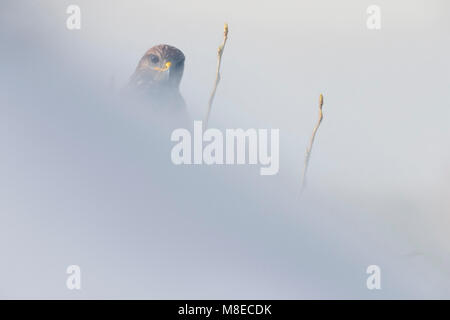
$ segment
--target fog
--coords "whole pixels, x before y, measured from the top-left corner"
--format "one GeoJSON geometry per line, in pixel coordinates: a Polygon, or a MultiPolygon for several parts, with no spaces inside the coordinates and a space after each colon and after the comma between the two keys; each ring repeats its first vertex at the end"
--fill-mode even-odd
{"type": "Polygon", "coordinates": [[[0,216],[0,298],[247,299],[348,298],[373,299],[410,298],[450,298],[450,235],[450,149],[449,46],[450,6],[446,1],[377,1],[382,13],[382,30],[367,30],[365,12],[371,1],[185,1],[2,1],[0,5],[0,216]],[[223,55],[222,75],[209,122],[212,128],[256,128],[280,130],[280,167],[277,176],[260,176],[259,165],[174,165],[170,158],[170,132],[164,123],[148,115],[136,114],[118,96],[146,49],[164,42],[182,50],[187,58],[181,88],[191,120],[203,120],[215,75],[217,46],[221,43],[224,21],[230,25],[229,38],[223,55]],[[307,188],[300,198],[301,175],[306,147],[317,118],[319,93],[324,93],[324,120],[319,128],[310,162],[307,188]],[[82,290],[66,289],[66,267],[79,264],[82,271],[82,290]],[[81,30],[66,29],[67,5],[78,4],[81,9],[81,30]],[[366,289],[366,267],[377,264],[381,269],[381,290],[366,289]]]}

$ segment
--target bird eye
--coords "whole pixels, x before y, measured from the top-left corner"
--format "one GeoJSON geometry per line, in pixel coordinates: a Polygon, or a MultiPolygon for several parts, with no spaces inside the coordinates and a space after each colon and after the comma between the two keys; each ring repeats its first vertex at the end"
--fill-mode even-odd
{"type": "Polygon", "coordinates": [[[155,55],[151,54],[150,57],[151,62],[154,64],[158,63],[159,62],[159,58],[155,55]]]}

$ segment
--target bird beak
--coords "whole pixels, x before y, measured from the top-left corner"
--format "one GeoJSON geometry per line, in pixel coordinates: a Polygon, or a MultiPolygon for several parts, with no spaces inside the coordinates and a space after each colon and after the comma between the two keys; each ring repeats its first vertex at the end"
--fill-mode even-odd
{"type": "Polygon", "coordinates": [[[162,72],[168,71],[170,68],[172,63],[169,61],[168,61],[163,68],[157,67],[155,67],[152,69],[162,72]]]}
{"type": "Polygon", "coordinates": [[[169,60],[168,62],[165,63],[163,67],[154,67],[153,69],[157,71],[157,73],[156,78],[158,79],[157,81],[161,83],[165,83],[169,81],[170,75],[170,68],[172,64],[169,60]]]}

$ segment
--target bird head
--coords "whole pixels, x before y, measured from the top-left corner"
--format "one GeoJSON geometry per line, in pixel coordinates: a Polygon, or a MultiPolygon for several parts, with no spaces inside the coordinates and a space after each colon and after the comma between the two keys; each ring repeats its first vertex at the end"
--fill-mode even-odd
{"type": "Polygon", "coordinates": [[[184,69],[185,56],[180,50],[172,46],[162,44],[153,47],[146,52],[139,62],[135,71],[130,80],[130,85],[135,88],[157,93],[174,91],[178,92],[179,85],[181,81],[184,69]]]}

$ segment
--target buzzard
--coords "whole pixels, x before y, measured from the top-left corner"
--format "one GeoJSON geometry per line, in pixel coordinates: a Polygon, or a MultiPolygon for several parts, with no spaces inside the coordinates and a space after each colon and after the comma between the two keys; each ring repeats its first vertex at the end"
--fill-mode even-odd
{"type": "Polygon", "coordinates": [[[128,86],[128,88],[137,93],[154,108],[166,110],[178,110],[184,112],[185,106],[184,100],[179,90],[179,86],[183,75],[184,67],[185,57],[181,50],[169,45],[162,44],[153,47],[146,52],[139,62],[134,73],[131,77],[128,86]]]}

